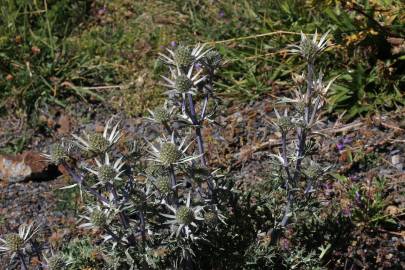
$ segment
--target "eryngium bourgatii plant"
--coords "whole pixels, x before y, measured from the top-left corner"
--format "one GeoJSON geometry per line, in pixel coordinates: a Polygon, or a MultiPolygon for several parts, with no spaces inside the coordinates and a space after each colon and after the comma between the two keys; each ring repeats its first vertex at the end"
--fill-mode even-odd
{"type": "Polygon", "coordinates": [[[276,240],[276,232],[287,225],[290,219],[294,214],[295,205],[300,206],[302,201],[304,201],[315,191],[316,183],[328,168],[322,167],[310,158],[313,147],[309,139],[315,132],[316,127],[320,122],[320,111],[325,102],[325,96],[333,81],[333,80],[324,85],[322,73],[315,75],[315,61],[328,46],[327,32],[318,39],[318,35],[316,32],[312,38],[306,35],[301,33],[301,40],[299,44],[290,46],[290,54],[298,54],[306,63],[307,70],[301,75],[293,77],[296,87],[293,91],[293,98],[282,98],[278,101],[286,107],[281,113],[275,109],[276,119],[273,124],[281,134],[281,147],[278,154],[270,154],[279,168],[277,171],[281,172],[276,176],[282,179],[286,193],[286,201],[284,211],[279,221],[272,230],[273,240],[276,240]]]}
{"type": "MultiPolygon", "coordinates": [[[[119,122],[112,118],[107,122],[103,133],[85,132],[83,136],[73,135],[74,140],[53,145],[44,157],[63,168],[75,183],[64,188],[79,187],[85,204],[78,227],[85,230],[93,230],[94,241],[82,239],[69,245],[81,247],[61,252],[44,252],[53,256],[36,256],[43,259],[42,265],[49,269],[80,267],[89,259],[93,265],[104,265],[105,269],[192,269],[195,265],[193,258],[203,254],[211,256],[211,243],[224,244],[218,236],[226,236],[230,239],[238,238],[250,227],[249,235],[255,235],[254,226],[238,227],[240,222],[227,212],[229,206],[235,212],[237,195],[232,193],[229,184],[208,167],[202,132],[204,126],[215,113],[216,104],[213,81],[221,60],[219,53],[200,44],[192,48],[182,45],[161,55],[161,61],[167,65],[168,71],[163,81],[168,97],[163,106],[150,110],[150,115],[145,119],[158,127],[159,134],[152,138],[152,131],[142,145],[143,139],[123,135],[119,122]],[[98,254],[90,259],[86,254],[98,254]]],[[[323,74],[315,75],[315,61],[327,46],[326,34],[319,39],[316,33],[312,39],[302,34],[300,44],[291,48],[290,52],[299,55],[307,62],[307,72],[295,79],[297,85],[293,97],[279,99],[287,109],[283,111],[275,110],[276,119],[273,123],[281,133],[281,145],[279,153],[271,155],[278,170],[274,170],[282,180],[285,197],[285,206],[271,233],[271,239],[276,241],[279,230],[288,224],[295,211],[316,188],[316,181],[326,170],[310,158],[310,153],[313,148],[309,141],[319,121],[320,111],[325,101],[324,96],[332,83],[323,84],[323,74]]],[[[26,268],[25,248],[32,235],[31,227],[22,227],[20,234],[13,234],[1,239],[0,250],[20,259],[22,266],[26,268]]],[[[244,217],[252,217],[247,211],[244,217]]],[[[228,251],[220,246],[217,250],[228,251]]]]}
{"type": "MultiPolygon", "coordinates": [[[[224,209],[214,197],[220,187],[217,176],[208,169],[201,128],[206,122],[210,121],[216,106],[213,98],[213,79],[221,61],[219,53],[202,45],[191,48],[181,45],[173,50],[168,50],[168,55],[161,55],[161,60],[168,66],[168,76],[163,76],[163,85],[168,88],[168,97],[164,105],[149,111],[150,115],[147,120],[158,126],[160,133],[156,138],[148,138],[145,148],[139,147],[139,143],[123,143],[122,132],[119,128],[119,123],[112,118],[107,122],[103,133],[84,132],[84,136],[73,135],[73,142],[52,145],[49,154],[43,155],[52,162],[63,167],[75,183],[66,188],[77,186],[91,197],[85,201],[86,206],[78,227],[99,232],[106,263],[113,269],[163,268],[168,267],[193,268],[194,249],[198,247],[199,240],[207,242],[207,234],[215,229],[218,223],[225,224],[224,209]],[[129,150],[125,145],[132,145],[129,150]]],[[[74,258],[69,258],[69,264],[75,265],[74,258]]]]}
{"type": "Polygon", "coordinates": [[[0,254],[5,253],[9,255],[11,261],[16,258],[18,258],[21,265],[21,269],[28,270],[27,264],[30,256],[32,252],[27,251],[28,248],[35,252],[35,244],[32,239],[38,231],[38,227],[34,227],[34,223],[28,224],[23,224],[19,226],[18,233],[11,233],[7,234],[2,238],[0,238],[0,254]]]}

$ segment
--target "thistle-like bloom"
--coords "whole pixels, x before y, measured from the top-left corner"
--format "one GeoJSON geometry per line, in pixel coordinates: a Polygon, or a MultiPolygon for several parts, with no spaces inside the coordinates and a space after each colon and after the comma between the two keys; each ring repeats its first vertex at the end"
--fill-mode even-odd
{"type": "Polygon", "coordinates": [[[161,215],[169,219],[163,224],[169,224],[173,226],[173,231],[171,237],[175,234],[178,238],[183,231],[185,238],[190,238],[193,240],[195,239],[190,226],[197,227],[196,221],[202,221],[205,219],[199,215],[204,208],[200,206],[192,207],[190,205],[191,200],[189,192],[187,199],[186,205],[181,206],[176,209],[170,205],[166,204],[167,208],[173,212],[173,215],[161,213],[161,215]]]}
{"type": "Polygon", "coordinates": [[[145,169],[145,173],[147,177],[151,178],[155,178],[169,174],[167,168],[164,167],[159,164],[149,164],[147,168],[145,169]]]}
{"type": "Polygon", "coordinates": [[[215,210],[208,211],[204,213],[204,222],[210,227],[216,227],[219,223],[220,222],[226,225],[225,218],[226,220],[226,217],[220,213],[220,212],[215,205],[215,210]]]}
{"type": "Polygon", "coordinates": [[[169,55],[160,54],[162,61],[169,65],[176,66],[177,68],[185,70],[191,67],[206,54],[212,49],[204,50],[205,45],[198,44],[192,49],[183,45],[179,45],[175,50],[167,49],[169,55]]]}
{"type": "Polygon", "coordinates": [[[171,181],[170,177],[166,176],[162,176],[158,177],[154,183],[154,184],[158,190],[161,194],[168,194],[172,192],[172,188],[171,181]]]}
{"type": "Polygon", "coordinates": [[[186,139],[184,139],[178,146],[175,141],[174,134],[172,134],[171,139],[163,138],[159,138],[159,148],[155,147],[152,143],[149,143],[152,151],[148,151],[155,157],[152,160],[160,163],[165,166],[169,166],[175,164],[186,163],[201,156],[186,156],[186,152],[190,144],[184,147],[186,139]]]}
{"type": "Polygon", "coordinates": [[[283,115],[279,115],[281,114],[276,110],[278,109],[274,109],[275,115],[276,113],[277,120],[272,123],[282,132],[286,132],[294,128],[294,124],[291,118],[291,117],[288,116],[288,111],[289,110],[285,109],[283,115]]]}
{"type": "Polygon", "coordinates": [[[62,255],[56,254],[57,255],[53,254],[48,258],[44,256],[44,257],[46,264],[46,269],[51,270],[59,270],[64,269],[67,265],[67,260],[62,255]]]}
{"type": "Polygon", "coordinates": [[[288,51],[294,54],[298,54],[308,61],[312,61],[313,60],[323,51],[327,48],[328,39],[327,38],[329,31],[322,35],[318,42],[318,34],[316,31],[311,40],[308,36],[301,32],[301,40],[299,45],[291,45],[288,47],[292,48],[288,51]]]}
{"type": "Polygon", "coordinates": [[[76,139],[79,147],[84,150],[90,152],[98,153],[102,153],[109,149],[113,145],[118,142],[121,136],[118,128],[119,122],[113,127],[110,132],[110,126],[113,118],[110,118],[107,122],[102,135],[97,133],[88,134],[84,131],[85,139],[82,138],[73,134],[72,136],[76,139]]]}
{"type": "Polygon", "coordinates": [[[152,111],[148,109],[149,113],[150,113],[151,117],[147,117],[145,118],[149,120],[155,122],[159,124],[166,124],[171,120],[173,113],[175,107],[169,108],[168,107],[167,102],[164,102],[166,103],[162,106],[157,107],[152,111]]]}
{"type": "Polygon", "coordinates": [[[17,255],[21,252],[24,252],[29,241],[38,231],[38,227],[34,228],[32,223],[28,225],[24,224],[23,224],[19,226],[18,233],[13,233],[7,234],[4,238],[0,238],[0,253],[6,252],[11,254],[11,260],[17,255]]]}
{"type": "Polygon", "coordinates": [[[222,61],[222,57],[218,51],[212,50],[208,52],[207,52],[204,57],[201,58],[201,61],[202,65],[212,71],[216,69],[220,66],[222,61]]]}
{"type": "Polygon", "coordinates": [[[194,76],[192,75],[193,71],[193,66],[191,66],[185,75],[179,68],[175,69],[170,67],[172,80],[164,76],[161,77],[165,80],[166,84],[162,84],[170,89],[165,93],[172,94],[181,95],[184,99],[186,94],[190,94],[195,95],[197,90],[197,86],[201,81],[205,80],[205,76],[198,78],[202,70],[198,71],[194,76]]]}
{"type": "Polygon", "coordinates": [[[123,180],[119,177],[124,171],[125,170],[121,170],[125,163],[123,162],[122,161],[122,157],[118,159],[113,163],[110,162],[110,159],[108,154],[106,152],[104,163],[102,163],[97,159],[95,159],[98,168],[95,170],[86,167],[85,169],[92,173],[98,177],[99,182],[94,185],[96,186],[102,184],[111,183],[115,180],[123,180]]]}
{"type": "Polygon", "coordinates": [[[104,229],[109,224],[112,219],[114,215],[113,211],[109,208],[104,208],[104,209],[98,205],[97,206],[91,207],[92,206],[87,206],[87,214],[89,215],[84,216],[83,214],[81,217],[88,222],[82,224],[78,226],[79,228],[94,229],[104,229]]]}
{"type": "Polygon", "coordinates": [[[68,160],[69,158],[69,154],[71,150],[71,145],[67,145],[63,140],[62,143],[56,143],[50,146],[49,154],[42,154],[43,158],[44,157],[50,162],[56,165],[60,164],[68,160]]]}

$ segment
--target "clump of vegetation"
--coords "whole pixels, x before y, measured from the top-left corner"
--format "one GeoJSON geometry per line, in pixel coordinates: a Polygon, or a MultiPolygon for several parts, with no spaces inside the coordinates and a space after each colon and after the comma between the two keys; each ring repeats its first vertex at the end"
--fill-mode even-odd
{"type": "MultiPolygon", "coordinates": [[[[280,155],[272,155],[275,159],[275,171],[268,184],[272,190],[265,195],[265,202],[269,196],[274,199],[266,205],[266,214],[261,222],[254,220],[240,223],[234,212],[241,212],[245,216],[260,214],[253,207],[244,203],[245,194],[237,194],[226,179],[207,167],[204,144],[201,130],[204,124],[214,112],[209,111],[208,104],[215,93],[213,84],[217,69],[221,63],[221,54],[200,44],[192,48],[182,45],[160,56],[169,69],[169,76],[163,76],[168,96],[164,106],[156,108],[148,119],[160,126],[161,135],[148,141],[149,146],[145,149],[133,145],[125,155],[117,144],[121,136],[118,123],[112,126],[113,117],[107,122],[103,133],[85,133],[83,137],[74,135],[75,144],[63,143],[52,146],[50,153],[44,155],[50,161],[63,167],[75,182],[71,187],[77,186],[92,198],[85,201],[86,209],[82,216],[80,228],[98,231],[98,244],[94,247],[83,241],[73,242],[65,249],[48,256],[45,263],[48,267],[65,267],[72,269],[98,264],[114,269],[177,267],[185,269],[202,268],[211,268],[215,265],[242,267],[303,267],[310,270],[322,263],[316,259],[316,251],[308,251],[303,247],[293,248],[297,255],[273,258],[288,241],[282,238],[290,219],[294,217],[296,226],[309,209],[320,209],[310,200],[317,186],[317,181],[324,171],[312,161],[303,159],[312,151],[306,140],[317,121],[317,115],[324,101],[323,96],[331,85],[323,85],[322,75],[315,76],[315,59],[327,46],[326,34],[318,40],[316,33],[312,39],[302,34],[300,45],[292,47],[291,52],[300,54],[308,64],[305,85],[298,85],[295,99],[281,99],[293,104],[294,111],[289,115],[287,110],[281,114],[276,111],[277,120],[274,124],[282,134],[280,155]],[[294,129],[298,137],[292,154],[288,154],[289,149],[294,148],[294,144],[287,145],[287,136],[291,135],[294,129]],[[214,258],[207,261],[201,259],[221,250],[229,254],[218,260],[214,258]],[[239,234],[243,239],[238,246],[226,247],[227,243],[239,234]],[[232,258],[235,253],[243,258],[232,262],[232,258]],[[271,240],[263,246],[263,239],[266,235],[271,240]],[[137,181],[138,176],[147,176],[145,181],[137,181]],[[248,254],[243,254],[243,247],[249,247],[248,254]],[[281,206],[284,199],[285,207],[281,206]]],[[[26,257],[31,256],[25,250],[28,240],[24,233],[18,243],[9,237],[4,240],[3,250],[18,255],[23,268],[27,270],[26,257]]]]}
{"type": "MultiPolygon", "coordinates": [[[[18,233],[11,232],[0,239],[0,252],[10,258],[10,267],[18,265],[27,270],[31,262],[37,269],[169,269],[342,269],[375,266],[391,269],[401,269],[401,238],[391,236],[401,225],[402,210],[396,206],[386,190],[390,188],[386,176],[364,177],[364,182],[335,171],[333,165],[316,158],[319,147],[316,139],[322,109],[326,104],[332,113],[345,111],[348,119],[377,108],[391,108],[404,102],[400,90],[405,77],[400,72],[403,60],[403,45],[398,44],[402,31],[403,18],[395,12],[401,9],[400,1],[187,1],[133,2],[124,0],[108,1],[26,1],[17,5],[11,0],[1,9],[6,27],[0,26],[0,64],[6,75],[0,83],[5,88],[3,110],[16,109],[16,115],[27,117],[46,104],[68,105],[71,95],[103,101],[108,95],[113,106],[121,108],[130,116],[149,113],[145,120],[151,122],[158,134],[145,138],[125,136],[115,115],[106,123],[102,133],[88,132],[52,146],[45,157],[65,170],[75,183],[63,189],[74,188],[74,193],[63,193],[66,202],[58,207],[77,210],[79,235],[57,248],[41,242],[33,225],[21,225],[18,233]],[[210,167],[203,132],[208,123],[213,123],[221,98],[252,102],[266,95],[278,95],[275,122],[269,123],[281,137],[278,151],[270,153],[272,167],[264,180],[253,186],[241,188],[230,173],[210,167]],[[193,42],[196,38],[216,45],[217,51],[202,44],[191,47],[177,41],[181,40],[193,42]],[[162,45],[166,50],[157,61],[151,61],[148,56],[162,45]],[[316,29],[332,31],[323,35],[304,35],[316,29]],[[298,45],[288,46],[298,33],[302,38],[298,45]],[[103,89],[117,89],[102,95],[97,95],[98,85],[103,89]],[[79,32],[74,29],[80,22],[87,27],[79,32]],[[75,209],[78,195],[84,207],[75,209]],[[160,75],[162,84],[157,88],[154,82],[160,75]],[[68,22],[61,20],[66,12],[70,14],[68,22]],[[289,29],[281,31],[279,25],[290,25],[289,29]],[[165,91],[167,98],[164,102],[160,94],[165,91]],[[95,15],[85,21],[86,13],[95,15]],[[302,6],[312,8],[309,14],[302,6]],[[324,67],[325,75],[316,69],[324,67]],[[9,56],[17,52],[15,60],[9,56]],[[160,14],[163,5],[166,13],[160,14]]],[[[348,151],[346,153],[353,169],[368,170],[380,161],[374,154],[348,151]]],[[[340,154],[346,146],[337,145],[340,154]]]]}

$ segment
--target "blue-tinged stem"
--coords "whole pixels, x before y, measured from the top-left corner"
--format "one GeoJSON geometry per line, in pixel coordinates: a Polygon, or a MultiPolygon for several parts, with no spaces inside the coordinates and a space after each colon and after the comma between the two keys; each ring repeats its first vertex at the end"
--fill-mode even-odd
{"type": "Polygon", "coordinates": [[[173,191],[173,202],[175,205],[177,209],[179,205],[178,198],[178,194],[176,184],[177,186],[176,174],[175,176],[174,166],[172,165],[170,165],[169,170],[169,172],[171,180],[171,184],[173,191]]]}

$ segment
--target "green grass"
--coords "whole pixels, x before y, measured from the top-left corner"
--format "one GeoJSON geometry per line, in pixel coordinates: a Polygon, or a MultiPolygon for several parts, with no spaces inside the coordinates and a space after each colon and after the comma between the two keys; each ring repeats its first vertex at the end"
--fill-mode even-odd
{"type": "Polygon", "coordinates": [[[290,72],[301,73],[302,69],[294,58],[286,57],[285,47],[298,39],[300,30],[307,33],[331,31],[335,45],[333,52],[327,52],[325,58],[326,70],[334,70],[330,77],[340,75],[330,94],[330,112],[346,111],[347,119],[379,109],[391,109],[403,103],[404,75],[400,71],[404,64],[403,55],[392,53],[395,46],[388,43],[389,38],[404,36],[404,17],[400,12],[404,6],[399,0],[357,1],[355,5],[329,1],[302,1],[282,0],[236,1],[183,0],[139,1],[115,0],[111,1],[69,0],[56,1],[8,0],[1,6],[0,47],[0,86],[2,90],[0,107],[3,113],[13,111],[17,116],[30,118],[46,105],[69,106],[68,97],[72,96],[84,101],[106,102],[130,115],[138,115],[160,103],[162,91],[157,83],[162,72],[156,57],[172,41],[188,43],[206,42],[218,48],[226,60],[217,88],[220,96],[243,102],[247,102],[269,96],[288,94],[292,86],[290,72]]]}

